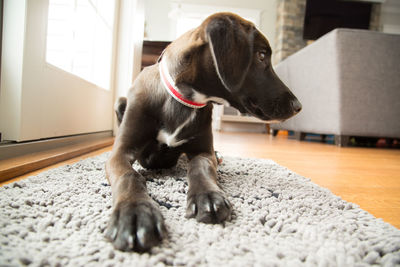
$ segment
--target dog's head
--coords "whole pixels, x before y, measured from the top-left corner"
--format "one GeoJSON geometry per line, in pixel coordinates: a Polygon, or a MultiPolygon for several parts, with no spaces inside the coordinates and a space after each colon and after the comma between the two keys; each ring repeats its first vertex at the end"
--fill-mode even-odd
{"type": "Polygon", "coordinates": [[[241,112],[250,114],[267,121],[281,121],[287,119],[301,111],[301,104],[289,89],[278,77],[273,70],[271,62],[271,48],[267,40],[261,32],[257,30],[254,24],[232,13],[218,13],[209,17],[196,29],[176,41],[176,46],[172,45],[172,49],[179,48],[182,55],[182,62],[189,62],[180,66],[184,66],[179,76],[183,80],[191,79],[189,83],[193,83],[210,70],[217,74],[221,90],[214,90],[210,88],[199,89],[209,97],[222,97],[241,112]],[[185,42],[191,44],[182,50],[185,42]],[[187,42],[189,37],[191,41],[187,42]]]}

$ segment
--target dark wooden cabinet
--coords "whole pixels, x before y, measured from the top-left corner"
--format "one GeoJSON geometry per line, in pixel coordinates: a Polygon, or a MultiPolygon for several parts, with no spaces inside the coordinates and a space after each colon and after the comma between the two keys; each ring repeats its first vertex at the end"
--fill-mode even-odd
{"type": "Polygon", "coordinates": [[[170,42],[162,41],[144,41],[143,43],[142,56],[141,69],[148,66],[152,65],[156,63],[163,50],[170,44],[170,42]]]}

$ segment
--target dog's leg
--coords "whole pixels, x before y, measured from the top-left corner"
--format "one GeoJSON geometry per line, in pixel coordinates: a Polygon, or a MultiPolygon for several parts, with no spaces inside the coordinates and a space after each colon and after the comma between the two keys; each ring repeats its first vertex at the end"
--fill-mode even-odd
{"type": "Polygon", "coordinates": [[[187,204],[186,217],[191,218],[195,217],[199,222],[210,223],[220,223],[226,220],[230,220],[231,214],[231,205],[226,198],[224,193],[217,183],[217,174],[216,170],[217,166],[217,160],[213,151],[209,153],[204,153],[195,155],[191,154],[188,154],[189,160],[188,174],[189,184],[189,189],[187,199],[187,204]]]}
{"type": "Polygon", "coordinates": [[[106,237],[113,243],[115,248],[126,251],[131,250],[140,251],[145,251],[158,244],[166,234],[163,218],[156,203],[146,192],[146,179],[132,168],[132,164],[135,160],[134,156],[134,151],[148,139],[149,133],[146,129],[153,129],[150,120],[146,125],[150,127],[142,127],[143,121],[139,112],[133,108],[128,108],[125,113],[122,123],[113,148],[112,154],[106,165],[106,174],[112,188],[113,204],[113,210],[106,233],[106,237]]]}

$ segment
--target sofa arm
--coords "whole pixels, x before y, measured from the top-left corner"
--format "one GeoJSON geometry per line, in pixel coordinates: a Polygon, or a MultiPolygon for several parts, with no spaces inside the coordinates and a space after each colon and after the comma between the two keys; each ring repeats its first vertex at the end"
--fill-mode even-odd
{"type": "Polygon", "coordinates": [[[338,60],[336,52],[337,35],[333,32],[322,37],[317,41],[309,45],[278,64],[275,68],[276,73],[297,97],[302,104],[303,108],[299,114],[283,123],[271,127],[275,129],[284,129],[305,132],[314,132],[318,133],[337,134],[340,126],[339,121],[337,117],[339,113],[340,105],[339,81],[338,60]]]}
{"type": "Polygon", "coordinates": [[[276,66],[277,73],[304,105],[302,112],[293,118],[279,125],[271,127],[298,131],[324,134],[347,135],[392,137],[400,137],[400,73],[398,67],[400,63],[400,50],[397,46],[400,42],[400,35],[395,35],[363,30],[337,29],[327,34],[312,44],[299,51],[276,66]]]}
{"type": "Polygon", "coordinates": [[[337,35],[338,66],[340,83],[341,102],[341,131],[346,135],[354,135],[384,137],[400,137],[400,72],[399,68],[400,64],[400,35],[396,35],[364,30],[338,29],[335,34],[337,35]]]}

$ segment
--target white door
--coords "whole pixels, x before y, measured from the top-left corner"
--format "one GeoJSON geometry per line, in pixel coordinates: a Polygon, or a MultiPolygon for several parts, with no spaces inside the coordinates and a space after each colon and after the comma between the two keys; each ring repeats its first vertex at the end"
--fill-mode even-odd
{"type": "Polygon", "coordinates": [[[4,20],[0,104],[0,129],[4,140],[23,141],[111,130],[113,126],[113,70],[116,33],[114,23],[117,9],[115,0],[6,0],[4,4],[4,20]]]}

